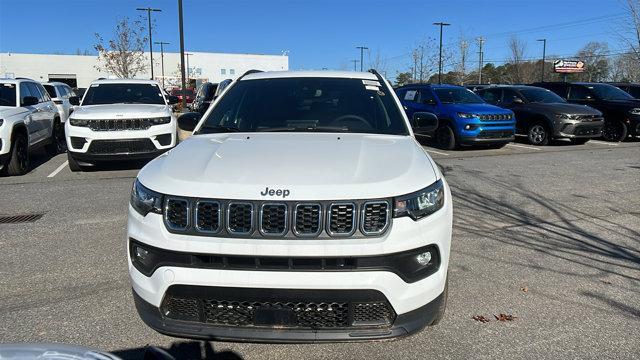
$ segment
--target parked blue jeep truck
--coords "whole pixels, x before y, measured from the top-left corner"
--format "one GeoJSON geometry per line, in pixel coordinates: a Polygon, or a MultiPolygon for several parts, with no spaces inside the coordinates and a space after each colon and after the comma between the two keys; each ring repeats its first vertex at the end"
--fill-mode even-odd
{"type": "Polygon", "coordinates": [[[441,149],[454,149],[462,145],[472,145],[483,144],[495,147],[501,147],[515,139],[515,116],[512,111],[488,104],[473,92],[461,86],[443,85],[414,84],[397,88],[396,92],[410,120],[415,112],[430,112],[435,114],[438,118],[440,125],[432,136],[441,149]]]}

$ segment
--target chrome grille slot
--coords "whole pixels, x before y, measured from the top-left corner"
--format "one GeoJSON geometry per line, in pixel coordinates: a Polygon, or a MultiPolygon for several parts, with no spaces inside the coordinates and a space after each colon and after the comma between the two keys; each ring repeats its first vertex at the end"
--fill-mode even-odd
{"type": "Polygon", "coordinates": [[[221,212],[220,203],[216,201],[199,200],[196,204],[195,209],[195,226],[198,231],[212,233],[217,233],[221,228],[221,212]]]}
{"type": "Polygon", "coordinates": [[[227,216],[227,230],[233,234],[248,234],[252,232],[253,228],[253,204],[247,203],[231,202],[228,207],[227,216]]]}
{"type": "Polygon", "coordinates": [[[186,230],[189,226],[190,210],[189,202],[187,199],[171,197],[168,197],[166,200],[164,210],[164,221],[166,225],[169,229],[180,231],[186,230]]]}
{"type": "Polygon", "coordinates": [[[361,230],[365,235],[370,235],[379,234],[385,231],[389,221],[389,204],[384,201],[378,201],[374,202],[369,202],[365,203],[362,211],[361,230]]]}
{"type": "Polygon", "coordinates": [[[266,203],[261,206],[260,215],[260,232],[264,235],[283,235],[287,233],[288,227],[288,216],[287,205],[285,204],[266,203]]]}
{"type": "Polygon", "coordinates": [[[356,218],[355,214],[356,210],[355,204],[351,203],[340,203],[336,204],[330,204],[328,212],[328,219],[327,232],[332,236],[349,236],[355,232],[355,224],[356,218]]]}
{"type": "Polygon", "coordinates": [[[295,223],[293,229],[294,233],[299,236],[316,236],[321,232],[322,214],[322,208],[320,204],[297,204],[294,211],[295,223]]]}

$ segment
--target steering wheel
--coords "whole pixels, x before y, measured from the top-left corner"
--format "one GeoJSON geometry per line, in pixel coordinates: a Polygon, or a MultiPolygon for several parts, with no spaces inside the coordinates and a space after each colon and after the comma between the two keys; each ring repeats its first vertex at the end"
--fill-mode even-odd
{"type": "Polygon", "coordinates": [[[346,115],[344,115],[339,117],[335,119],[331,122],[330,126],[339,126],[341,122],[345,122],[343,121],[347,119],[352,119],[357,121],[365,125],[366,128],[371,129],[372,127],[370,123],[365,119],[362,117],[356,115],[350,114],[346,115]]]}

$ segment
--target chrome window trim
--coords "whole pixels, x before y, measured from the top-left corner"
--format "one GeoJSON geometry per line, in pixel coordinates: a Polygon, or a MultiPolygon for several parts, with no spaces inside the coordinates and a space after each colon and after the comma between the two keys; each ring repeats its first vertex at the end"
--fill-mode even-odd
{"type": "Polygon", "coordinates": [[[357,224],[358,212],[358,208],[355,202],[333,202],[328,205],[326,213],[326,231],[329,236],[334,237],[350,237],[355,233],[358,228],[357,224]],[[332,207],[337,206],[342,205],[353,205],[352,220],[352,228],[351,232],[347,233],[334,233],[331,229],[331,213],[332,207]]]}
{"type": "Polygon", "coordinates": [[[390,204],[388,201],[384,201],[380,200],[381,201],[370,201],[364,202],[362,208],[360,212],[361,213],[360,218],[360,230],[362,234],[369,236],[374,235],[378,235],[382,234],[386,232],[390,224],[391,219],[390,216],[390,204]],[[366,208],[368,204],[386,204],[386,212],[385,225],[380,231],[368,232],[370,231],[365,231],[364,227],[365,221],[364,221],[366,214],[366,208]]]}
{"type": "Polygon", "coordinates": [[[195,230],[198,232],[208,234],[216,234],[220,232],[223,228],[222,217],[223,209],[222,205],[219,201],[213,200],[198,199],[195,203],[193,212],[194,214],[193,222],[195,230]],[[218,206],[218,226],[217,230],[213,231],[201,229],[198,224],[198,209],[200,203],[217,204],[218,206]]]}
{"type": "Polygon", "coordinates": [[[260,205],[259,216],[259,221],[258,228],[260,233],[264,236],[270,237],[279,236],[283,236],[287,234],[289,229],[289,221],[288,217],[289,213],[288,211],[288,207],[286,203],[272,202],[265,202],[260,205]],[[265,206],[283,206],[285,210],[284,216],[285,218],[284,232],[278,233],[269,233],[264,231],[263,226],[263,210],[265,206]]]}
{"type": "Polygon", "coordinates": [[[164,201],[163,212],[163,221],[166,227],[174,231],[181,232],[187,231],[191,224],[191,202],[186,198],[174,196],[166,196],[164,201]],[[170,200],[182,201],[186,203],[187,213],[187,223],[185,227],[176,227],[170,224],[167,218],[168,205],[170,200]]]}
{"type": "Polygon", "coordinates": [[[240,235],[248,235],[253,233],[255,227],[254,224],[254,215],[255,211],[253,203],[249,202],[237,201],[231,201],[227,204],[226,211],[226,229],[229,234],[240,235]],[[231,215],[230,209],[232,205],[249,205],[251,208],[251,224],[249,232],[244,232],[232,231],[230,227],[230,213],[231,215]]]}
{"type": "Polygon", "coordinates": [[[314,238],[319,236],[323,231],[324,226],[323,216],[324,210],[322,204],[309,202],[307,203],[297,203],[294,208],[292,225],[291,229],[294,235],[298,237],[309,238],[314,238]],[[318,231],[314,233],[309,233],[307,234],[298,232],[296,228],[297,224],[297,214],[299,206],[316,206],[319,208],[319,212],[317,220],[318,220],[318,231]]]}

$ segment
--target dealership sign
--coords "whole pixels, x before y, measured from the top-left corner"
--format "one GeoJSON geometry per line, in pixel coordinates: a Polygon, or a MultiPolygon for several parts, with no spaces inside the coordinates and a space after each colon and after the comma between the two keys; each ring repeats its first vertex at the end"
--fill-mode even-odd
{"type": "Polygon", "coordinates": [[[585,71],[585,66],[584,62],[577,60],[555,60],[554,63],[554,71],[557,73],[580,73],[585,71]]]}

